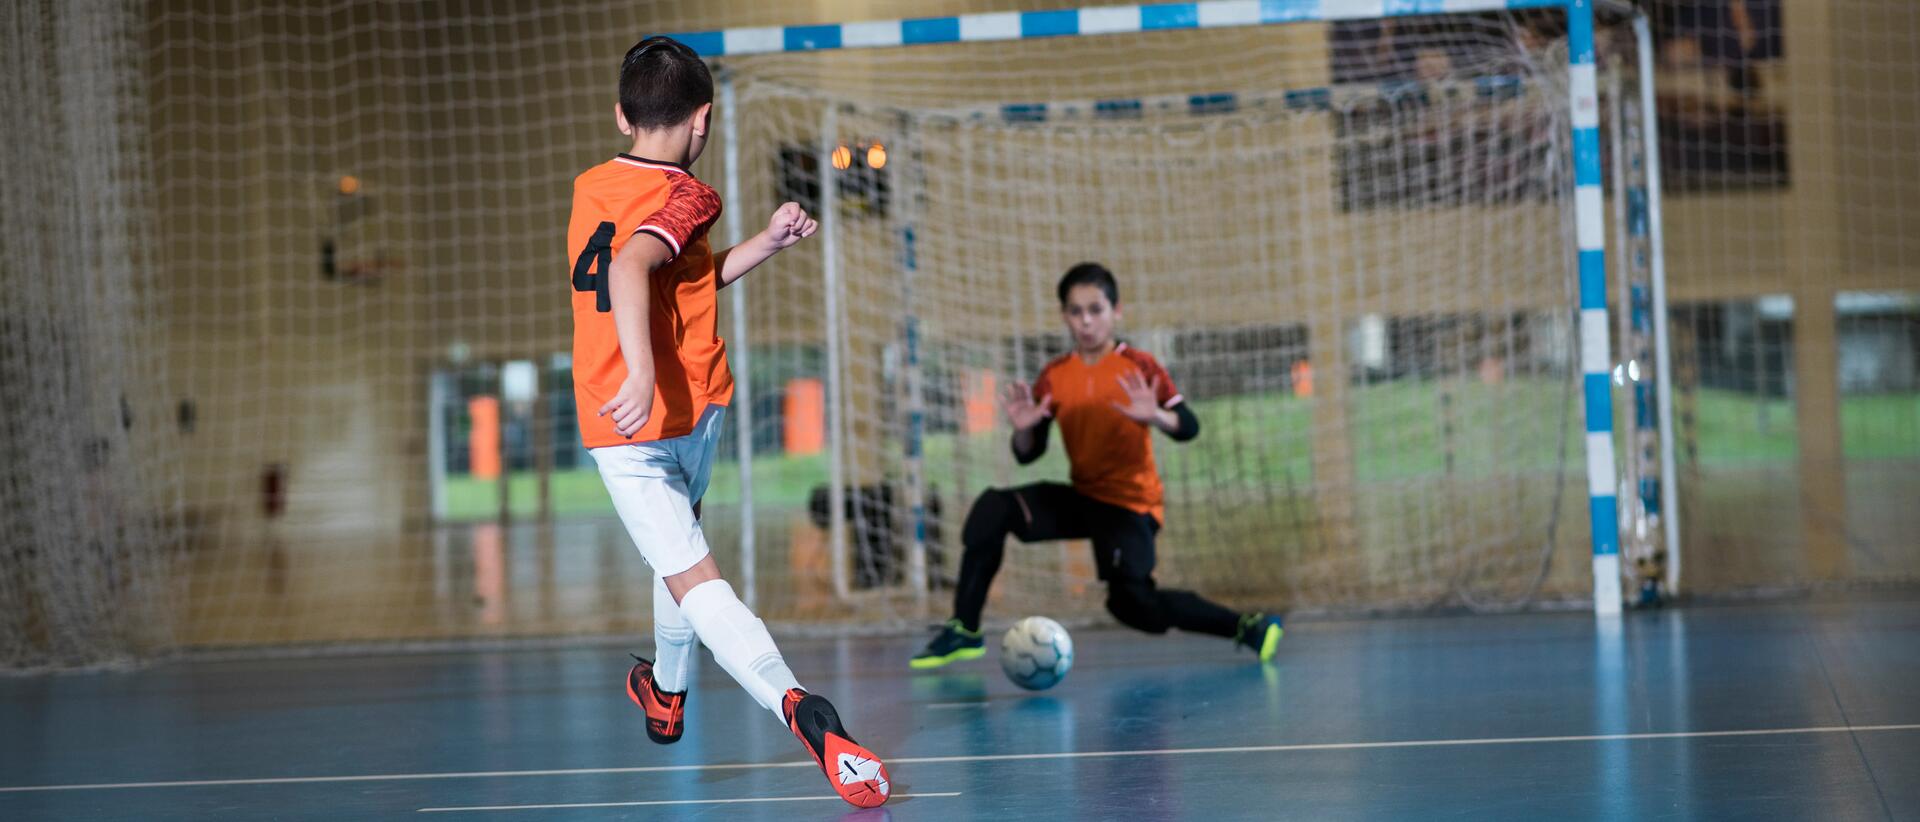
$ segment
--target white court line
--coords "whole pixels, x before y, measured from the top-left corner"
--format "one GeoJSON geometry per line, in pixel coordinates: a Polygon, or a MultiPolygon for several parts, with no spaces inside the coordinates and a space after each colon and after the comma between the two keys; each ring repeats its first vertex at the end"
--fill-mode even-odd
{"type": "MultiPolygon", "coordinates": [[[[839,796],[805,796],[694,800],[669,800],[587,803],[520,805],[419,808],[419,813],[553,809],[567,809],[724,804],[731,804],[841,800],[839,796]]],[[[943,792],[936,793],[894,794],[889,799],[922,798],[938,798],[959,796],[962,792],[943,792]]]]}
{"type": "MultiPolygon", "coordinates": [[[[1920,723],[1859,726],[1829,726],[1764,729],[1490,738],[1480,738],[1328,743],[1137,750],[885,758],[887,765],[1164,756],[1203,754],[1296,752],[1650,740],[1909,731],[1920,731],[1920,723]]],[[[255,785],[594,775],[784,768],[819,768],[817,762],[804,761],[781,762],[473,772],[455,772],[146,782],[0,787],[0,793],[255,785]]]]}

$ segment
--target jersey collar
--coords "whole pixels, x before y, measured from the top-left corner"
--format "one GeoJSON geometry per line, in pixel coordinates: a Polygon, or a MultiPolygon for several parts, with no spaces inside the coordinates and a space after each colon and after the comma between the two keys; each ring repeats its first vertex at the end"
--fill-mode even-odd
{"type": "Polygon", "coordinates": [[[1096,367],[1105,362],[1110,358],[1123,352],[1128,348],[1127,343],[1116,340],[1113,348],[1098,359],[1090,363],[1081,356],[1077,350],[1069,351],[1067,355],[1069,359],[1084,367],[1091,368],[1096,367]]]}
{"type": "Polygon", "coordinates": [[[623,162],[628,164],[668,171],[676,171],[680,173],[690,173],[685,164],[662,161],[640,157],[623,152],[616,155],[616,161],[623,162]]]}

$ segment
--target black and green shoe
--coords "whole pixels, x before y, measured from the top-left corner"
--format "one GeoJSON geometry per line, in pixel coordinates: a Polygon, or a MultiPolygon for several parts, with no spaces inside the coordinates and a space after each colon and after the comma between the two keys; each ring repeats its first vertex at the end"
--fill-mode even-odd
{"type": "Polygon", "coordinates": [[[930,669],[944,666],[955,661],[977,659],[985,655],[983,632],[966,630],[959,620],[953,619],[947,621],[927,646],[910,660],[910,667],[917,669],[930,669]]]}
{"type": "Polygon", "coordinates": [[[1278,644],[1284,633],[1281,616],[1260,613],[1245,614],[1240,618],[1238,630],[1234,642],[1257,653],[1261,662],[1270,662],[1275,656],[1278,644]]]}

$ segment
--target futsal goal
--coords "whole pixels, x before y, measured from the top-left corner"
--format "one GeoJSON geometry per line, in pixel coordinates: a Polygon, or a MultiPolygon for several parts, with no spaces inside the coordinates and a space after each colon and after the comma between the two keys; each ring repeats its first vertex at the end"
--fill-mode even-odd
{"type": "MultiPolygon", "coordinates": [[[[737,399],[740,544],[767,612],[833,621],[833,614],[920,618],[943,616],[967,507],[983,488],[1066,477],[1060,448],[1034,467],[1015,466],[994,396],[1067,348],[1052,284],[1079,261],[1105,263],[1121,280],[1122,338],[1162,359],[1204,424],[1198,441],[1155,444],[1169,502],[1159,555],[1161,579],[1251,606],[1343,610],[1492,607],[1589,598],[1600,612],[1618,610],[1622,586],[1667,582],[1656,413],[1633,415],[1635,450],[1616,453],[1612,392],[1645,384],[1637,399],[1654,410],[1656,264],[1642,54],[1629,12],[1599,26],[1585,1],[1209,2],[1091,8],[681,34],[720,71],[726,239],[743,238],[775,203],[792,198],[822,216],[822,236],[798,258],[731,291],[731,344],[744,379],[737,399]],[[1624,339],[1635,350],[1630,377],[1610,338],[1608,299],[1646,303],[1624,339]],[[1637,251],[1613,278],[1623,294],[1608,294],[1608,223],[1637,251]],[[1623,511],[1635,560],[1619,563],[1623,511]]],[[[1102,601],[1086,545],[1068,543],[1011,550],[989,610],[1097,616],[1102,601]]]]}

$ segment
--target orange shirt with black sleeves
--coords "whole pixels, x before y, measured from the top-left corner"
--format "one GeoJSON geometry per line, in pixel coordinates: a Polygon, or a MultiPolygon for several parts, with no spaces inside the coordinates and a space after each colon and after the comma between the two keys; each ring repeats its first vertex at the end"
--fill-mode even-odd
{"type": "Polygon", "coordinates": [[[719,195],[680,166],[622,154],[577,176],[568,239],[574,325],[573,368],[576,409],[583,442],[589,448],[662,440],[690,434],[708,406],[729,404],[734,389],[724,342],[717,334],[716,293],[720,284],[706,236],[720,212],[719,195]],[[614,255],[639,236],[639,242],[661,242],[674,256],[650,275],[649,328],[656,375],[653,406],[648,422],[632,437],[619,436],[610,417],[599,417],[598,410],[617,393],[628,374],[615,325],[608,292],[608,270],[614,255]]]}
{"type": "Polygon", "coordinates": [[[1183,401],[1167,371],[1150,355],[1123,343],[1091,365],[1075,352],[1049,362],[1031,389],[1036,401],[1050,395],[1071,468],[1071,482],[1076,491],[1093,499],[1152,516],[1164,522],[1163,490],[1152,448],[1153,427],[1129,420],[1114,404],[1127,405],[1128,399],[1119,379],[1126,373],[1137,372],[1146,380],[1158,380],[1156,399],[1163,408],[1173,408],[1183,401]]]}

